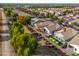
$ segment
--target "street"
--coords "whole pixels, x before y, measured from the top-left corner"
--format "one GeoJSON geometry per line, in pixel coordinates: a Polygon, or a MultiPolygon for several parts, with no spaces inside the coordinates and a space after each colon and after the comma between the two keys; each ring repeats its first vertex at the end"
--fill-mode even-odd
{"type": "Polygon", "coordinates": [[[7,21],[6,17],[4,13],[4,10],[2,9],[1,8],[2,12],[2,34],[1,32],[2,40],[2,56],[9,56],[14,55],[13,49],[10,45],[10,40],[9,42],[10,37],[9,39],[9,33],[8,20],[7,21]]]}

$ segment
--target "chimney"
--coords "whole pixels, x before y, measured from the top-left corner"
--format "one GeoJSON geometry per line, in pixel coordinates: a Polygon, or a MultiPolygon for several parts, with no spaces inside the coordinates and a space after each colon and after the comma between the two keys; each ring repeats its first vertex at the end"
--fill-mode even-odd
{"type": "Polygon", "coordinates": [[[67,30],[66,26],[65,28],[64,26],[63,31],[66,32],[67,30]]]}

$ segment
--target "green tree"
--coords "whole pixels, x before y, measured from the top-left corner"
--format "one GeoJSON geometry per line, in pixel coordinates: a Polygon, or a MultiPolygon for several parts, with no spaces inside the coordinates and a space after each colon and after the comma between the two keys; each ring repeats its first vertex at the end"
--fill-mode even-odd
{"type": "Polygon", "coordinates": [[[40,13],[41,18],[42,17],[45,17],[45,14],[44,13],[40,13]]]}
{"type": "Polygon", "coordinates": [[[10,31],[11,36],[15,35],[16,34],[20,31],[22,34],[24,31],[24,29],[22,24],[18,23],[14,22],[16,23],[13,23],[13,24],[10,31]]]}
{"type": "Polygon", "coordinates": [[[36,40],[33,38],[29,38],[29,40],[27,44],[31,50],[30,53],[33,54],[35,53],[37,46],[38,45],[36,40]]]}
{"type": "Polygon", "coordinates": [[[7,11],[5,11],[5,15],[8,16],[9,16],[9,12],[7,11]]]}
{"type": "Polygon", "coordinates": [[[29,56],[30,54],[30,49],[29,48],[25,48],[23,52],[24,57],[25,56],[29,56]]]}
{"type": "Polygon", "coordinates": [[[17,21],[17,17],[12,17],[14,18],[9,19],[9,24],[11,25],[15,22],[17,21]]]}
{"type": "Polygon", "coordinates": [[[66,20],[62,19],[58,19],[56,20],[58,24],[61,24],[66,20]]]}
{"type": "Polygon", "coordinates": [[[12,10],[11,12],[11,16],[15,16],[15,14],[12,10]]]}
{"type": "Polygon", "coordinates": [[[10,42],[14,48],[16,53],[18,54],[16,55],[25,55],[23,56],[31,55],[35,53],[37,47],[37,43],[36,39],[31,36],[31,34],[25,33],[24,30],[23,25],[21,23],[13,22],[12,26],[11,24],[10,35],[10,42]]]}
{"type": "Polygon", "coordinates": [[[28,16],[26,16],[24,20],[23,24],[27,24],[25,23],[30,24],[31,22],[31,18],[28,16]]]}
{"type": "Polygon", "coordinates": [[[22,55],[22,48],[19,47],[17,50],[17,55],[20,56],[22,55]]]}
{"type": "Polygon", "coordinates": [[[49,13],[47,13],[47,17],[50,18],[51,14],[49,13]]]}
{"type": "Polygon", "coordinates": [[[76,24],[74,22],[70,22],[72,23],[68,25],[72,27],[76,24]]]}

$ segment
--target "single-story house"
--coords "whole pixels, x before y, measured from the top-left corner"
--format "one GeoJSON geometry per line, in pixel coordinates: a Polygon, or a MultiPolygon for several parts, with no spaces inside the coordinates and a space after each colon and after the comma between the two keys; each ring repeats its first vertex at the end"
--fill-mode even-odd
{"type": "Polygon", "coordinates": [[[59,29],[61,26],[58,24],[53,24],[49,26],[45,26],[44,28],[44,32],[48,35],[46,36],[53,35],[55,31],[59,29]]]}
{"type": "Polygon", "coordinates": [[[56,23],[52,22],[50,18],[45,18],[41,19],[37,21],[34,23],[33,22],[33,27],[37,29],[42,29],[42,32],[43,30],[45,34],[49,36],[50,35],[52,35],[54,31],[55,31],[61,27],[59,24],[54,24],[56,23]]]}
{"type": "Polygon", "coordinates": [[[48,26],[55,24],[54,23],[50,21],[39,21],[33,25],[37,28],[40,28],[48,26]]]}
{"type": "Polygon", "coordinates": [[[40,20],[37,18],[32,18],[31,21],[31,25],[32,25],[38,21],[40,20]]]}
{"type": "Polygon", "coordinates": [[[31,22],[32,27],[35,23],[36,24],[44,22],[51,21],[53,19],[47,18],[33,18],[32,17],[31,22]]]}
{"type": "Polygon", "coordinates": [[[71,46],[73,48],[73,52],[77,54],[79,54],[79,34],[77,34],[72,40],[68,42],[68,46],[67,47],[71,46]]]}
{"type": "Polygon", "coordinates": [[[68,24],[74,23],[75,21],[76,20],[72,17],[70,17],[65,20],[68,21],[68,24]]]}

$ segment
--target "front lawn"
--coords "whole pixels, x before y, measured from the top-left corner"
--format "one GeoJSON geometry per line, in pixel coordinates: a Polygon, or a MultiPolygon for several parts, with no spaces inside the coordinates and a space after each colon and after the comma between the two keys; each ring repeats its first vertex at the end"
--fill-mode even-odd
{"type": "Polygon", "coordinates": [[[51,41],[60,46],[64,45],[63,44],[63,42],[59,42],[56,38],[52,37],[50,37],[51,41]]]}

